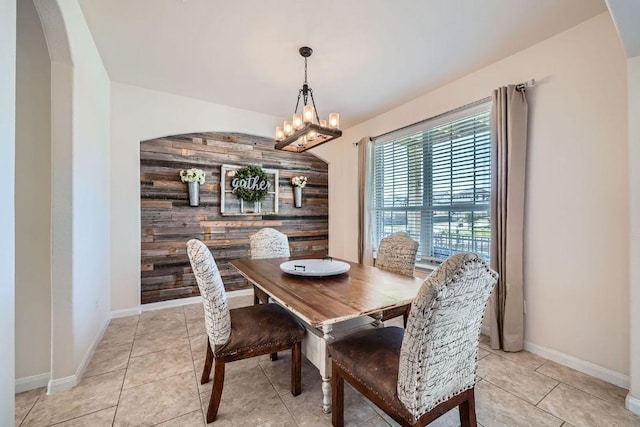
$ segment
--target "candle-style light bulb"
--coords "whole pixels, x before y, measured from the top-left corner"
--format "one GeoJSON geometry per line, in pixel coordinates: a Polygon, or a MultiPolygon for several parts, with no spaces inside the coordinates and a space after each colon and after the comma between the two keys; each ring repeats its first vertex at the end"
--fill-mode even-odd
{"type": "Polygon", "coordinates": [[[336,129],[339,128],[339,114],[337,113],[330,113],[329,116],[329,127],[332,128],[336,129]]]}
{"type": "Polygon", "coordinates": [[[303,127],[303,123],[302,116],[301,114],[293,114],[292,120],[292,124],[295,130],[299,129],[303,127]]]}
{"type": "Polygon", "coordinates": [[[293,132],[293,128],[291,122],[285,120],[283,126],[285,135],[291,135],[293,132]]]}
{"type": "Polygon", "coordinates": [[[315,118],[315,113],[314,109],[312,105],[305,105],[303,108],[303,119],[304,123],[313,123],[315,118]]]}
{"type": "Polygon", "coordinates": [[[320,126],[323,127],[327,127],[327,120],[322,120],[321,118],[320,122],[320,126]]]}
{"type": "Polygon", "coordinates": [[[282,128],[283,127],[277,126],[279,127],[276,127],[275,137],[277,141],[280,141],[284,139],[284,132],[282,128]]]}

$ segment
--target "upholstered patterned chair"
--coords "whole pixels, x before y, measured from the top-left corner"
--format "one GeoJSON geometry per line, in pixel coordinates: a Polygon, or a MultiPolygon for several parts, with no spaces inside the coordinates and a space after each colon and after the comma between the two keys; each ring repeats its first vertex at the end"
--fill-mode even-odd
{"type": "MultiPolygon", "coordinates": [[[[250,242],[251,259],[261,259],[286,257],[290,256],[288,237],[284,234],[272,228],[263,228],[249,238],[250,242]]],[[[263,303],[268,303],[268,296],[254,285],[254,304],[263,303]]]]}
{"type": "MultiPolygon", "coordinates": [[[[414,276],[416,257],[419,243],[411,238],[407,233],[400,231],[383,238],[380,242],[375,262],[375,266],[383,270],[392,272],[408,276],[414,276]]],[[[406,325],[410,307],[409,305],[385,311],[382,314],[382,322],[399,316],[403,316],[404,324],[406,325]]]]}
{"type": "Polygon", "coordinates": [[[332,359],[333,426],[343,426],[343,395],[345,380],[403,426],[424,426],[459,405],[461,426],[476,426],[474,387],[476,380],[477,354],[482,319],[487,302],[497,280],[497,275],[477,254],[461,253],[452,256],[427,277],[413,302],[406,329],[395,327],[377,328],[356,333],[330,345],[329,349],[332,359]]]}
{"type": "Polygon", "coordinates": [[[225,363],[288,349],[292,349],[291,372],[291,392],[296,397],[301,391],[301,344],[304,333],[303,326],[281,306],[274,304],[263,304],[229,310],[223,283],[215,261],[207,247],[200,240],[192,239],[187,244],[187,252],[204,303],[205,323],[208,339],[205,363],[201,379],[201,384],[208,383],[212,367],[215,363],[212,392],[207,413],[207,423],[213,422],[217,415],[224,383],[225,363]]]}

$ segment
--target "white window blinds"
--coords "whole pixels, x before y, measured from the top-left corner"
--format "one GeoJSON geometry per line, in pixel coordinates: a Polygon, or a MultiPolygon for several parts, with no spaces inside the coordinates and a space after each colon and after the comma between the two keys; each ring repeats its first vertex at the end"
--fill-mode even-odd
{"type": "Polygon", "coordinates": [[[457,110],[374,139],[372,158],[373,164],[371,214],[374,231],[374,248],[383,237],[397,231],[405,231],[414,239],[420,242],[419,257],[425,260],[441,260],[455,253],[465,251],[476,252],[488,260],[490,240],[490,203],[491,179],[490,102],[484,100],[470,107],[457,110]]]}

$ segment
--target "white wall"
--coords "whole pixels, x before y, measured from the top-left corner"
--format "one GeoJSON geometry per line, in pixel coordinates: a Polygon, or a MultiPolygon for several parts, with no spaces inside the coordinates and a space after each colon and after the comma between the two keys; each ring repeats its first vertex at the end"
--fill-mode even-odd
{"type": "Polygon", "coordinates": [[[16,360],[16,382],[26,381],[25,387],[32,387],[34,380],[26,378],[41,375],[39,387],[47,384],[50,366],[51,294],[51,243],[50,238],[51,222],[51,78],[49,54],[39,18],[32,1],[19,1],[17,8],[16,137],[16,360]]]}
{"type": "Polygon", "coordinates": [[[0,0],[0,95],[0,149],[3,153],[0,157],[0,168],[3,172],[3,177],[0,181],[0,192],[3,196],[3,202],[0,206],[0,264],[0,331],[0,390],[0,425],[13,426],[14,422],[15,335],[15,248],[14,179],[15,163],[15,143],[16,37],[16,2],[12,0],[0,0]]]}
{"type": "Polygon", "coordinates": [[[626,61],[609,14],[604,13],[565,32],[345,131],[341,139],[318,148],[316,152],[330,160],[330,253],[355,260],[357,256],[357,149],[351,145],[364,136],[375,136],[441,113],[490,95],[494,88],[535,78],[539,84],[528,92],[530,114],[525,231],[525,295],[527,307],[525,338],[529,343],[598,365],[602,375],[621,384],[628,380],[629,351],[628,273],[627,148],[626,61]]]}
{"type": "Polygon", "coordinates": [[[76,0],[36,0],[35,4],[43,25],[51,59],[52,89],[52,326],[51,374],[50,392],[72,387],[78,381],[109,319],[110,268],[109,229],[109,112],[110,82],[81,11],[76,0]]]}
{"type": "Polygon", "coordinates": [[[74,67],[73,92],[73,195],[73,316],[75,349],[74,360],[77,368],[109,318],[110,306],[110,295],[109,202],[110,196],[109,175],[110,81],[77,1],[71,0],[63,12],[68,31],[74,67]]]}
{"type": "Polygon", "coordinates": [[[627,401],[629,408],[640,415],[640,266],[637,262],[640,258],[640,122],[638,118],[640,114],[640,56],[628,59],[628,94],[629,146],[629,166],[630,242],[629,246],[630,270],[629,287],[631,338],[630,342],[631,350],[631,378],[630,397],[627,401]]]}
{"type": "Polygon", "coordinates": [[[112,83],[111,92],[111,280],[111,308],[115,315],[124,315],[140,309],[140,227],[139,142],[158,137],[185,133],[211,131],[238,132],[262,136],[271,136],[279,118],[248,111],[118,83],[112,83]]]}

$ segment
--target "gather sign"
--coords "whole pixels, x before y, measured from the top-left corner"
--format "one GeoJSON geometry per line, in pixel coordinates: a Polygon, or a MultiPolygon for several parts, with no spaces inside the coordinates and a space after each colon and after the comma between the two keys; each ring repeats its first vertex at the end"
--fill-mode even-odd
{"type": "Polygon", "coordinates": [[[233,165],[223,164],[221,170],[221,204],[220,208],[222,215],[272,215],[278,213],[279,181],[279,171],[275,169],[265,169],[257,165],[233,165]]]}
{"type": "Polygon", "coordinates": [[[236,192],[238,188],[242,188],[253,191],[269,190],[272,185],[270,180],[265,180],[260,176],[257,175],[249,177],[234,177],[231,182],[231,186],[234,192],[236,192]]]}

